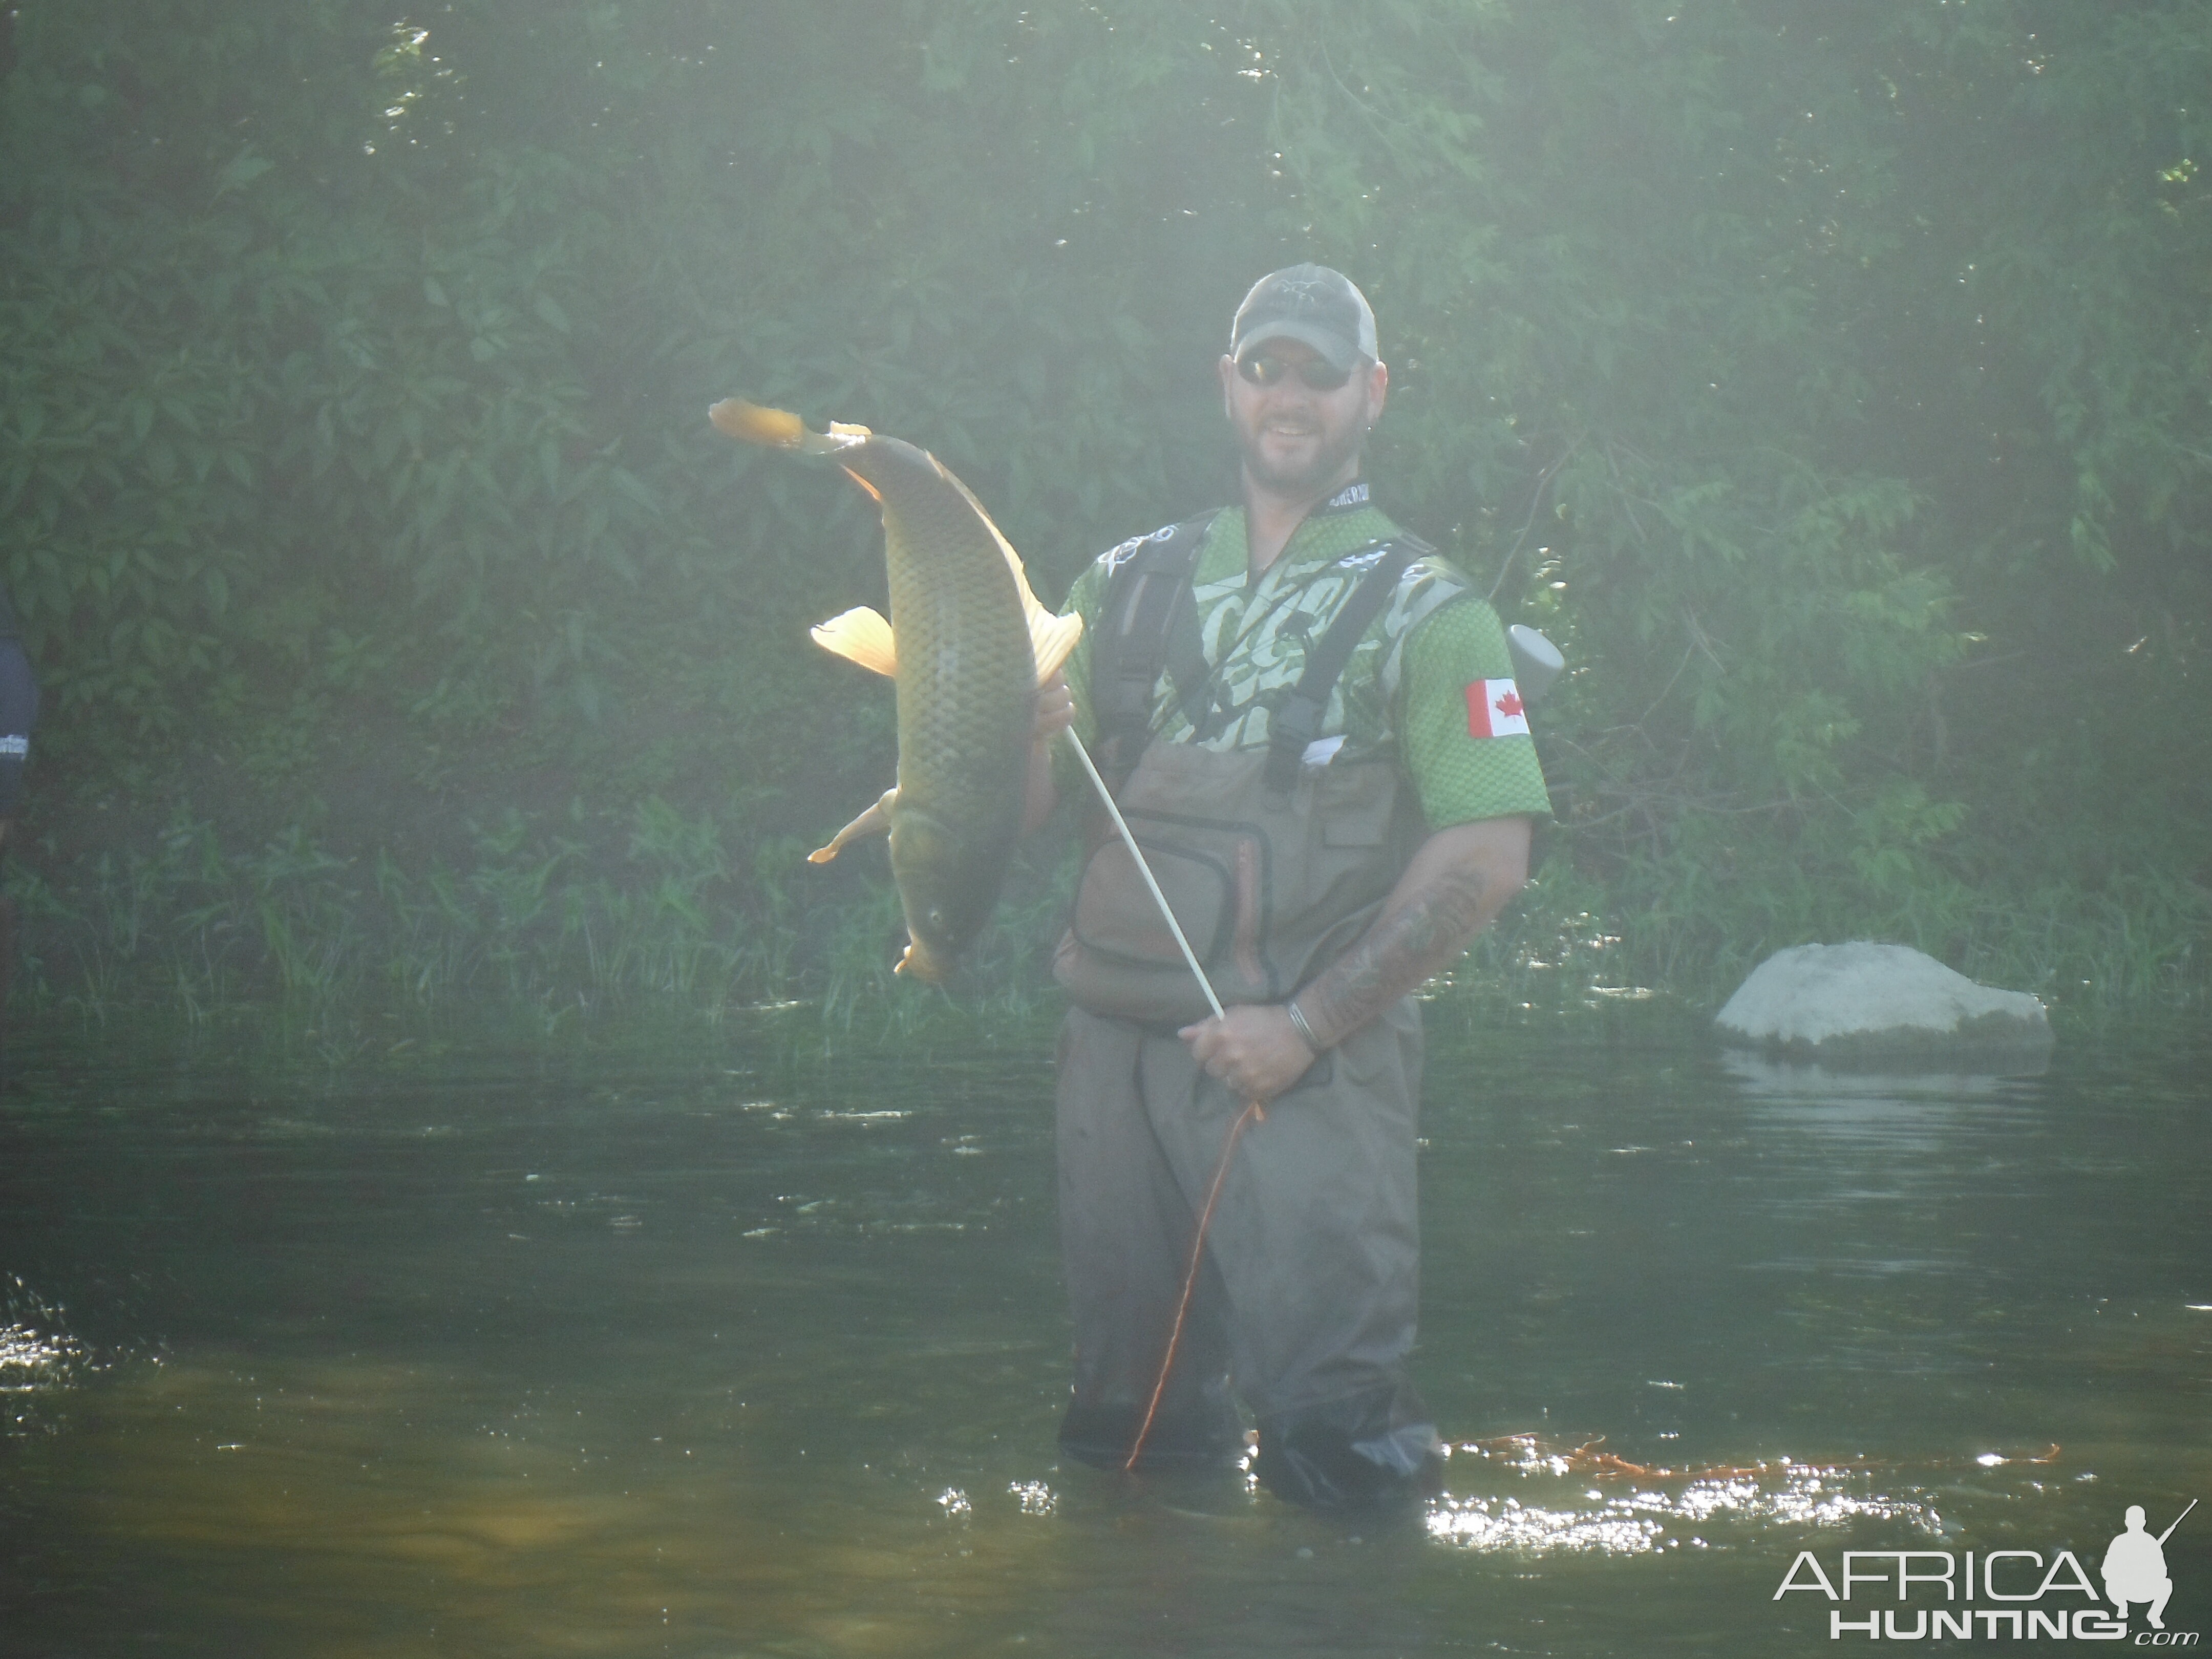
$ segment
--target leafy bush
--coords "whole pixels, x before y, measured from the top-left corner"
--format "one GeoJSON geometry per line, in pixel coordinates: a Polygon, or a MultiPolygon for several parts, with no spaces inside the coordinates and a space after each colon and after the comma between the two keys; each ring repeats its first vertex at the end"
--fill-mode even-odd
{"type": "Polygon", "coordinates": [[[374,891],[432,977],[544,984],[572,945],[641,987],[786,972],[815,936],[880,927],[882,899],[838,877],[817,900],[770,856],[880,790],[892,758],[885,700],[805,646],[804,624],[882,591],[869,513],[840,482],[730,449],[701,416],[732,391],[923,441],[968,478],[1051,592],[1102,545],[1222,498],[1228,476],[1209,369],[1234,301],[1258,271],[1311,256],[1347,269],[1376,302],[1394,385],[1373,466],[1385,499],[1577,665],[1539,724],[1564,827],[1551,877],[1644,974],[1705,978],[1801,939],[1881,931],[2018,977],[2142,988],[2195,981],[2211,881],[2202,526],[2212,520],[2204,83],[2212,24],[2193,6],[1658,3],[1258,0],[1226,19],[1170,3],[607,6],[461,0],[402,21],[332,0],[24,0],[5,49],[0,264],[0,557],[50,689],[40,813],[52,892],[181,878],[152,850],[179,798],[236,870],[278,845],[384,872],[293,911],[274,865],[252,925],[287,979],[362,930],[374,891]],[[635,882],[586,914],[555,902],[589,872],[635,882]],[[567,842],[501,839],[574,800],[567,842]],[[2152,973],[2082,973],[2120,938],[2152,973]]]}

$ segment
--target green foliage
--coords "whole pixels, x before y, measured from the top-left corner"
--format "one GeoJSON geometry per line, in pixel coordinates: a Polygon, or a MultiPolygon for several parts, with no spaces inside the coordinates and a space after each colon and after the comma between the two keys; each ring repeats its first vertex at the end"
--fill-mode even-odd
{"type": "MultiPolygon", "coordinates": [[[[1586,913],[1642,978],[1711,976],[1802,939],[1882,932],[2026,981],[2163,987],[2202,972],[2212,762],[2203,657],[2212,464],[2205,84],[2212,12],[2198,0],[2116,9],[2062,1],[1254,3],[1221,17],[1174,3],[539,4],[463,0],[398,21],[330,0],[25,0],[0,98],[10,166],[0,178],[0,557],[50,691],[40,792],[66,826],[43,891],[89,893],[116,919],[181,903],[208,971],[319,984],[383,960],[403,991],[811,987],[838,1011],[926,1006],[879,981],[896,924],[867,875],[802,872],[795,853],[882,787],[891,757],[884,694],[809,653],[805,624],[882,591],[869,514],[842,482],[732,448],[702,413],[732,392],[923,441],[977,489],[1052,593],[1101,545],[1222,498],[1227,475],[1210,368],[1236,298],[1259,271],[1310,256],[1347,269],[1376,301],[1394,380],[1373,471],[1392,507],[1566,648],[1576,672],[1539,720],[1562,824],[1533,934],[1586,913]],[[97,835],[106,801],[197,792],[192,837],[97,835]]],[[[1032,972],[1042,914],[1012,917],[1001,973],[1032,972]]],[[[138,925],[118,920],[83,967],[95,987],[138,925]]]]}
{"type": "MultiPolygon", "coordinates": [[[[381,852],[371,863],[343,855],[295,827],[257,850],[227,851],[210,823],[179,816],[148,850],[96,860],[66,889],[28,875],[15,883],[21,909],[58,951],[33,953],[25,995],[100,1018],[148,1001],[173,1000],[195,1015],[252,1000],[281,1001],[322,1016],[340,1005],[374,1004],[425,1013],[486,1000],[534,1007],[551,1017],[665,1005],[712,1011],[810,1000],[835,1032],[911,1030],[945,1002],[945,993],[891,978],[903,926],[889,884],[861,879],[860,897],[828,908],[807,930],[791,926],[795,903],[780,872],[801,856],[793,842],[763,852],[764,872],[750,895],[736,884],[716,822],[653,797],[629,814],[626,856],[611,863],[575,836],[581,803],[545,823],[510,810],[492,823],[471,826],[466,862],[410,872],[381,852]]],[[[1064,884],[1033,872],[981,944],[964,983],[977,1008],[1018,1020],[1039,1007],[1044,954],[1066,902],[1064,884]]]]}

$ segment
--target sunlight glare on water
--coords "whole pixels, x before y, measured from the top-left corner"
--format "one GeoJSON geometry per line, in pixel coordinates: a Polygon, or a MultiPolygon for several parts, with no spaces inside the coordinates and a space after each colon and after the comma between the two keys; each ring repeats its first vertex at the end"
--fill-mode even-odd
{"type": "Polygon", "coordinates": [[[1863,1519],[1904,1522],[1932,1538],[1942,1535],[1942,1517],[1924,1502],[1848,1491],[1844,1480],[1828,1471],[1783,1462],[1768,1474],[1692,1480],[1680,1491],[1638,1490],[1608,1498],[1597,1489],[1585,1490],[1586,1507],[1552,1508],[1507,1498],[1442,1498],[1425,1516],[1429,1536],[1462,1547],[1539,1553],[1562,1549],[1632,1554],[1683,1547],[1706,1547],[1723,1526],[1741,1532],[1747,1526],[1780,1522],[1794,1527],[1831,1527],[1863,1519]]]}

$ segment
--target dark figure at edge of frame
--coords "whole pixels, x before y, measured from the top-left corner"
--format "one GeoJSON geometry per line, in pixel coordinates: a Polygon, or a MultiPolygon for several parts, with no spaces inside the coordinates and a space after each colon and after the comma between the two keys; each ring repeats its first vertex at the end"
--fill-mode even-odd
{"type": "MultiPolygon", "coordinates": [[[[39,689],[6,592],[0,590],[0,874],[3,874],[7,837],[13,823],[21,788],[22,775],[39,709],[39,689]]],[[[16,957],[15,900],[11,896],[0,891],[0,1045],[5,1042],[7,1011],[16,957]]]]}
{"type": "Polygon", "coordinates": [[[1079,578],[1068,598],[1086,630],[1065,672],[1042,692],[1026,822],[1041,825],[1060,797],[1091,792],[1055,738],[1070,724],[1093,751],[1227,1008],[1216,1020],[1095,800],[1076,904],[1054,968],[1071,1001],[1058,1049],[1057,1127],[1062,1242],[1075,1328],[1073,1396],[1059,1434],[1064,1454],[1118,1468],[1138,1443],[1174,1320],[1194,1232],[1228,1133],[1249,1101],[1266,1104],[1227,1164],[1188,1320],[1137,1467],[1228,1465],[1245,1453],[1239,1397],[1258,1423],[1258,1479],[1282,1498],[1325,1510],[1396,1506],[1436,1486],[1442,1443],[1406,1369],[1417,1316],[1416,1142],[1422,1037],[1413,989],[1454,960],[1526,883],[1532,820],[1551,811],[1498,616],[1463,578],[1370,503],[1361,457],[1388,389],[1370,307],[1341,273],[1308,264],[1263,277],[1237,311],[1218,380],[1242,458],[1242,501],[1111,549],[1079,578]]]}

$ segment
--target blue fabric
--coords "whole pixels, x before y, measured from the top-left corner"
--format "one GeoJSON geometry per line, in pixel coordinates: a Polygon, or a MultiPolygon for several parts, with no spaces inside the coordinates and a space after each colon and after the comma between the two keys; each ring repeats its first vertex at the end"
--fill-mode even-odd
{"type": "Polygon", "coordinates": [[[28,751],[29,736],[36,722],[40,702],[39,688],[30,664],[19,640],[0,637],[0,818],[12,817],[21,793],[22,775],[28,751]]]}

